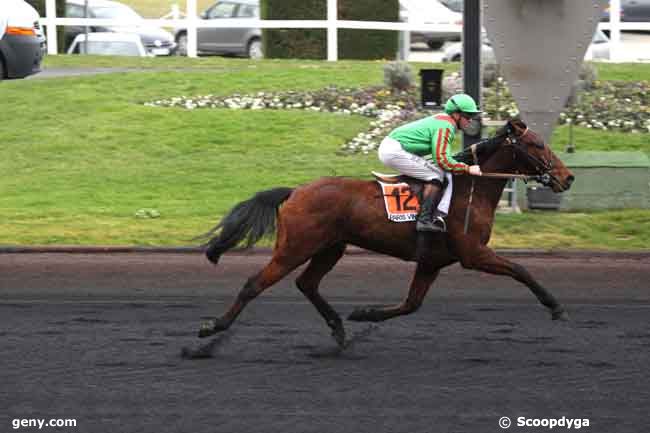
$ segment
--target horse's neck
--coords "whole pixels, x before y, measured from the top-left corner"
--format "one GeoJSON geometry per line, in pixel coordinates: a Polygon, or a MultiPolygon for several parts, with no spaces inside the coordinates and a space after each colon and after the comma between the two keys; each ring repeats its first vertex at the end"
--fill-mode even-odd
{"type": "MultiPolygon", "coordinates": [[[[463,176],[454,181],[454,189],[458,191],[459,195],[468,198],[471,192],[473,195],[473,203],[477,204],[482,202],[482,207],[487,207],[492,213],[496,210],[503,193],[507,180],[501,179],[482,179],[476,178],[472,189],[472,178],[468,176],[463,176]]],[[[462,207],[467,204],[463,203],[462,207]]]]}
{"type": "Polygon", "coordinates": [[[495,152],[488,156],[486,160],[481,163],[481,168],[483,172],[493,172],[512,173],[515,168],[515,164],[514,159],[511,152],[502,147],[495,152]]]}
{"type": "MultiPolygon", "coordinates": [[[[477,179],[474,186],[474,196],[473,200],[479,200],[493,212],[495,211],[502,196],[507,181],[500,179],[477,179]]],[[[508,152],[502,151],[498,151],[491,155],[481,166],[482,171],[486,173],[512,173],[514,170],[513,161],[508,152]]],[[[463,189],[467,189],[467,196],[471,188],[471,177],[464,177],[458,186],[463,189]]]]}

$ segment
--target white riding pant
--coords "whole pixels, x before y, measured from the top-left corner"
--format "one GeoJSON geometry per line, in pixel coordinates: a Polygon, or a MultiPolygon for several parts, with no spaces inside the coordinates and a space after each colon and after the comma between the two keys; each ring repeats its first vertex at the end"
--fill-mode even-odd
{"type": "Polygon", "coordinates": [[[444,184],[445,178],[448,184],[443,193],[438,209],[445,217],[448,213],[451,201],[453,177],[451,173],[446,172],[439,167],[432,161],[404,150],[398,141],[390,137],[385,137],[381,143],[378,150],[379,159],[387,166],[396,170],[402,174],[421,180],[429,182],[433,180],[437,180],[444,184]]]}

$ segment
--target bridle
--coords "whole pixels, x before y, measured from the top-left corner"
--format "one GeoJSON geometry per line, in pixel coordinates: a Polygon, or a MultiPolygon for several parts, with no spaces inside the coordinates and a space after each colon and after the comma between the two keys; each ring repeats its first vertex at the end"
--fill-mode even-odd
{"type": "MultiPolygon", "coordinates": [[[[529,154],[525,148],[526,144],[521,144],[522,139],[530,132],[528,126],[521,135],[516,135],[512,127],[508,125],[506,131],[505,146],[511,147],[513,161],[519,159],[532,168],[537,173],[532,175],[518,173],[487,173],[483,172],[480,177],[507,179],[520,179],[526,182],[530,180],[534,180],[546,186],[550,186],[553,183],[562,184],[551,172],[553,168],[553,163],[543,158],[539,158],[529,154]]],[[[467,234],[469,225],[470,215],[475,184],[475,177],[473,177],[471,184],[467,207],[465,212],[464,233],[467,234]]],[[[473,156],[474,164],[478,164],[477,147],[481,144],[490,141],[495,140],[496,136],[474,144],[470,148],[473,156]]],[[[538,148],[543,148],[544,144],[541,145],[535,144],[538,148]]]]}
{"type": "MultiPolygon", "coordinates": [[[[534,180],[548,187],[553,183],[562,184],[551,172],[553,168],[553,162],[543,157],[538,157],[530,154],[525,148],[526,145],[521,143],[523,139],[530,131],[528,127],[518,136],[513,133],[512,128],[508,127],[506,139],[506,145],[512,149],[513,160],[521,160],[535,171],[535,175],[521,175],[517,169],[517,174],[516,178],[520,178],[525,181],[534,180]]],[[[539,148],[544,148],[545,144],[534,144],[539,148]]]]}
{"type": "MultiPolygon", "coordinates": [[[[521,161],[532,169],[536,173],[532,174],[521,174],[518,169],[515,173],[482,173],[481,177],[507,179],[520,179],[526,182],[533,180],[549,187],[553,183],[562,184],[551,172],[553,169],[553,163],[545,158],[540,158],[529,154],[526,148],[526,144],[522,144],[522,140],[530,131],[528,127],[521,134],[517,134],[509,124],[505,134],[501,134],[496,137],[490,138],[474,144],[470,148],[472,152],[475,164],[479,164],[476,152],[477,147],[486,142],[497,140],[501,138],[505,135],[505,143],[504,147],[509,147],[512,151],[512,157],[513,161],[521,161]]],[[[539,148],[544,148],[544,144],[534,144],[539,148]]]]}

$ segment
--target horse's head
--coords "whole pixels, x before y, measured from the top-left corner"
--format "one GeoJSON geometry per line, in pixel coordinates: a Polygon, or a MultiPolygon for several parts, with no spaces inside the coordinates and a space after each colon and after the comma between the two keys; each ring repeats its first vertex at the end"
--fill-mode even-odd
{"type": "Polygon", "coordinates": [[[573,174],[552,151],[539,135],[528,128],[522,120],[512,118],[496,135],[505,137],[502,148],[511,151],[515,170],[522,174],[537,176],[541,183],[552,188],[553,192],[562,192],[569,189],[574,180],[573,174]]]}

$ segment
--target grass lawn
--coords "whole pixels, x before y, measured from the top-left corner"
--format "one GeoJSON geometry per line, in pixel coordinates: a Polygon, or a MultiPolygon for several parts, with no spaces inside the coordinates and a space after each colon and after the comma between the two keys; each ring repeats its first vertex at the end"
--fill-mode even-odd
{"type": "MultiPolygon", "coordinates": [[[[339,156],[335,152],[346,141],[368,127],[370,119],[354,116],[288,111],[187,110],[146,107],[141,104],[154,99],[185,95],[246,93],[267,90],[297,90],[316,89],[333,84],[358,87],[382,83],[382,62],[251,61],[242,59],[202,58],[137,59],[49,56],[45,67],[73,67],[110,66],[149,70],[144,72],[1,82],[0,110],[15,114],[4,118],[0,128],[4,150],[0,170],[5,174],[0,182],[0,244],[25,245],[189,245],[189,239],[211,227],[232,205],[259,190],[279,185],[294,186],[328,174],[367,177],[370,170],[383,168],[373,155],[339,156]],[[137,210],[154,209],[161,213],[159,218],[137,218],[137,210]]],[[[639,249],[650,246],[650,211],[628,210],[582,214],[529,212],[521,215],[499,215],[492,245],[496,247],[639,249]]],[[[641,149],[649,153],[647,137],[579,129],[575,134],[579,149],[641,149]]],[[[629,67],[603,73],[614,77],[630,75],[629,67]]],[[[564,127],[555,131],[558,142],[567,134],[564,127]]],[[[458,65],[444,66],[452,71],[458,65]]],[[[638,74],[647,73],[644,65],[638,74]]]]}

